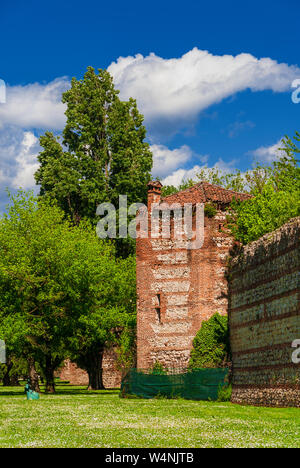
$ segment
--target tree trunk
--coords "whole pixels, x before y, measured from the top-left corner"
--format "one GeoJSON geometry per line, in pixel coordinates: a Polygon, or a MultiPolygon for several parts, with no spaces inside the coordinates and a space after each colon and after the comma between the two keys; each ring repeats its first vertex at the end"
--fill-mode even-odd
{"type": "Polygon", "coordinates": [[[45,388],[45,392],[48,393],[55,393],[55,387],[54,376],[55,366],[53,362],[52,357],[48,355],[47,357],[46,355],[45,375],[45,381],[46,379],[45,388]]]}
{"type": "Polygon", "coordinates": [[[90,356],[89,365],[87,369],[89,380],[88,390],[100,390],[105,388],[103,384],[102,375],[102,367],[103,355],[103,351],[99,352],[101,353],[96,353],[90,356]]]}
{"type": "Polygon", "coordinates": [[[12,386],[12,380],[11,382],[10,372],[13,366],[13,364],[10,358],[7,358],[6,363],[6,368],[5,373],[3,377],[3,386],[12,386]]]}
{"type": "Polygon", "coordinates": [[[34,358],[33,357],[29,357],[28,360],[28,373],[30,381],[30,388],[34,391],[40,393],[39,379],[36,371],[34,358]]]}
{"type": "Polygon", "coordinates": [[[17,387],[20,386],[19,380],[19,376],[15,374],[16,375],[12,375],[10,378],[11,384],[11,386],[17,387]]]}

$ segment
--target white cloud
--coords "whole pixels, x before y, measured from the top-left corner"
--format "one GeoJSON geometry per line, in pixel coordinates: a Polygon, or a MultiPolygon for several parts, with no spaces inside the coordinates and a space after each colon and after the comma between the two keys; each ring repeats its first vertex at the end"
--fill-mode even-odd
{"type": "MultiPolygon", "coordinates": [[[[134,56],[120,57],[107,68],[114,77],[116,87],[121,90],[121,98],[126,99],[133,97],[137,99],[139,107],[149,123],[165,121],[169,132],[174,129],[175,122],[182,124],[190,124],[199,113],[211,105],[219,102],[226,98],[249,88],[253,91],[270,90],[281,92],[290,90],[292,82],[299,77],[300,69],[268,58],[258,59],[250,54],[243,53],[236,56],[229,55],[217,56],[206,51],[195,48],[179,58],[164,59],[153,53],[145,57],[140,54],[134,56]]],[[[0,106],[0,126],[12,125],[27,129],[46,129],[61,130],[65,123],[65,106],[61,101],[61,94],[71,86],[67,78],[63,77],[46,84],[34,83],[23,86],[7,86],[7,103],[0,106]]]]}
{"type": "MultiPolygon", "coordinates": [[[[208,107],[240,91],[249,89],[253,91],[270,90],[277,92],[290,91],[291,84],[300,74],[300,69],[268,58],[258,59],[249,54],[215,56],[206,51],[195,48],[179,58],[165,59],[152,54],[146,57],[139,54],[134,57],[121,57],[110,65],[109,70],[114,77],[116,87],[120,89],[122,99],[127,99],[132,96],[137,99],[138,105],[152,128],[159,129],[165,134],[175,133],[178,126],[192,125],[199,114],[208,107]]],[[[26,189],[35,187],[33,175],[37,167],[36,157],[39,151],[39,143],[34,133],[36,129],[44,129],[61,130],[65,124],[65,106],[61,101],[61,95],[70,85],[68,78],[58,78],[52,82],[44,84],[35,83],[22,86],[7,86],[6,104],[0,104],[0,187],[8,186],[12,188],[22,187],[26,189]]],[[[152,144],[151,149],[154,156],[154,165],[153,174],[164,178],[164,184],[179,185],[184,179],[193,177],[201,170],[208,157],[195,155],[189,146],[184,145],[178,148],[171,149],[161,144],[152,144]]],[[[280,142],[272,146],[259,148],[251,153],[255,158],[263,162],[270,162],[277,157],[280,142]]],[[[229,130],[232,137],[253,123],[249,121],[232,125],[229,130]]],[[[220,160],[214,165],[224,169],[232,169],[232,163],[227,164],[220,160]]],[[[149,133],[154,139],[154,131],[149,133]]]]}
{"type": "Polygon", "coordinates": [[[154,176],[159,176],[164,177],[172,171],[183,165],[191,159],[193,153],[191,149],[186,145],[176,149],[172,150],[167,147],[163,145],[151,145],[150,149],[153,155],[153,168],[152,172],[154,176]]]}
{"type": "Polygon", "coordinates": [[[61,103],[62,94],[70,85],[69,81],[65,78],[59,78],[45,85],[37,83],[29,84],[25,86],[6,86],[6,104],[1,104],[0,109],[0,127],[7,125],[12,125],[27,129],[34,128],[59,130],[63,128],[65,123],[65,104],[61,103]]]}
{"type": "Polygon", "coordinates": [[[209,159],[209,155],[198,155],[194,153],[192,149],[188,146],[184,145],[178,148],[171,150],[167,146],[163,145],[151,145],[150,149],[153,155],[153,166],[152,173],[153,177],[159,176],[160,177],[166,177],[175,172],[175,171],[179,173],[182,171],[186,172],[189,169],[183,169],[186,163],[190,163],[192,159],[196,159],[202,163],[206,163],[209,159]]]}
{"type": "Polygon", "coordinates": [[[190,169],[179,169],[175,171],[164,179],[162,180],[162,184],[165,185],[171,185],[177,187],[185,180],[189,179],[193,179],[195,178],[197,173],[202,169],[202,167],[198,165],[196,165],[190,169]]]}
{"type": "Polygon", "coordinates": [[[16,174],[12,181],[12,187],[17,188],[29,189],[35,186],[34,174],[39,166],[37,160],[37,156],[39,148],[39,141],[35,135],[31,132],[25,132],[23,140],[20,146],[20,150],[16,157],[16,161],[17,165],[16,170],[16,174]]]}
{"type": "Polygon", "coordinates": [[[194,118],[202,111],[211,105],[248,88],[254,91],[271,90],[275,92],[283,92],[289,90],[292,82],[300,73],[300,69],[268,58],[258,59],[250,54],[243,53],[236,56],[229,55],[215,56],[206,51],[195,48],[179,58],[165,59],[157,56],[153,53],[145,57],[139,53],[135,56],[121,57],[110,65],[108,69],[113,76],[116,86],[121,92],[121,98],[126,99],[133,97],[137,99],[138,105],[148,121],[152,121],[156,119],[175,120],[179,119],[182,123],[194,118]]]}
{"type": "Polygon", "coordinates": [[[279,148],[281,148],[282,144],[282,140],[279,140],[276,144],[269,146],[263,146],[249,153],[253,155],[255,161],[263,163],[271,163],[276,160],[281,156],[283,155],[283,151],[280,151],[279,148]]]}
{"type": "Polygon", "coordinates": [[[30,131],[23,132],[25,131],[15,127],[5,127],[0,133],[0,165],[1,169],[0,174],[1,191],[0,198],[5,195],[3,189],[6,187],[14,189],[18,188],[31,189],[35,187],[34,174],[38,167],[37,159],[37,155],[40,150],[39,141],[37,137],[30,131]]]}
{"type": "MultiPolygon", "coordinates": [[[[206,166],[202,166],[196,165],[189,169],[179,169],[175,171],[171,174],[166,177],[162,182],[163,185],[172,185],[178,187],[184,180],[191,179],[197,180],[197,176],[203,169],[204,171],[210,169],[206,166]]],[[[211,168],[219,169],[223,172],[228,173],[232,172],[235,168],[236,160],[233,160],[227,163],[220,158],[211,168]]]]}

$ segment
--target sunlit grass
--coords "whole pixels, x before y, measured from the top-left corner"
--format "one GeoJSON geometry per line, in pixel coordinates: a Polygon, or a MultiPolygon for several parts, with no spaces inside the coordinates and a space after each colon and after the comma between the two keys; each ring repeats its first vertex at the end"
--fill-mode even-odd
{"type": "Polygon", "coordinates": [[[8,388],[0,387],[0,447],[155,447],[300,447],[300,409],[281,409],[246,407],[224,403],[177,400],[164,400],[120,399],[118,390],[88,392],[82,387],[58,386],[56,395],[42,395],[39,401],[27,401],[22,388],[8,388]]]}

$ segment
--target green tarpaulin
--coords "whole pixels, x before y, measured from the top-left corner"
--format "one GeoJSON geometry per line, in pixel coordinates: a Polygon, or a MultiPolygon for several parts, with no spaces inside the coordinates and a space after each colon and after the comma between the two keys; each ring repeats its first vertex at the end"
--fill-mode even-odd
{"type": "Polygon", "coordinates": [[[131,369],[122,381],[121,390],[122,395],[135,395],[142,398],[153,398],[159,396],[170,398],[175,397],[181,397],[186,399],[201,400],[217,400],[218,396],[218,392],[220,388],[227,384],[228,368],[216,368],[214,369],[199,369],[187,370],[180,373],[167,371],[162,373],[155,373],[154,371],[137,369],[131,369]]]}

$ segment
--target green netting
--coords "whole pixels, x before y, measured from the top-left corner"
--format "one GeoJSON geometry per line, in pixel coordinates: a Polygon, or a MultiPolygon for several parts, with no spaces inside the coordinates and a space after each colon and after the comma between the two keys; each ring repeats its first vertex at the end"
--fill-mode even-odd
{"type": "Polygon", "coordinates": [[[212,369],[197,369],[181,371],[176,370],[157,373],[150,370],[131,369],[121,382],[121,395],[135,395],[142,398],[152,398],[160,396],[169,398],[180,397],[187,399],[200,400],[217,400],[219,389],[228,384],[227,379],[229,371],[227,368],[216,368],[212,369]]]}

